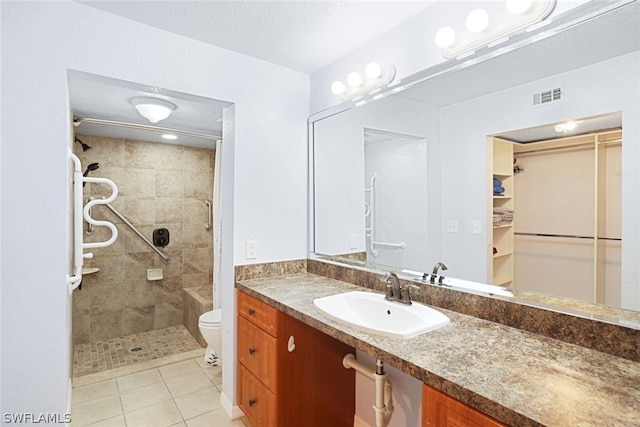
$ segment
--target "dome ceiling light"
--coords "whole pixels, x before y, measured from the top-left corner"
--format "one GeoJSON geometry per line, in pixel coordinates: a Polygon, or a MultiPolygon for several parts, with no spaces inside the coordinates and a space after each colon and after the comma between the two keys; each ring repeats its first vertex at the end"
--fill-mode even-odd
{"type": "Polygon", "coordinates": [[[177,107],[176,105],[168,101],[161,99],[149,97],[136,97],[130,100],[131,102],[139,113],[142,116],[154,124],[169,117],[170,115],[177,107]]]}

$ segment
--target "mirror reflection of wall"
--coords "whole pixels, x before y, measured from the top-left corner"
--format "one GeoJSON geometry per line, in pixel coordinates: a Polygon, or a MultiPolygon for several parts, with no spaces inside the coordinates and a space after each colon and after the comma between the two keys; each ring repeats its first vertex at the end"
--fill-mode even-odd
{"type": "Polygon", "coordinates": [[[423,263],[423,258],[427,251],[428,233],[427,162],[427,141],[421,137],[365,128],[364,133],[365,180],[366,192],[365,206],[367,249],[366,259],[371,262],[380,264],[401,266],[407,269],[418,269],[423,263]]]}

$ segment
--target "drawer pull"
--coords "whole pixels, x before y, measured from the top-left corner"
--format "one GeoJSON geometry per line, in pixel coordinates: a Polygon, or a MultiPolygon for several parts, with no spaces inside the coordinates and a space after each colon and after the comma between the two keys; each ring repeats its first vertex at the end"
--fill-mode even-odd
{"type": "Polygon", "coordinates": [[[253,309],[248,309],[248,314],[252,316],[255,314],[255,310],[253,309]]]}
{"type": "Polygon", "coordinates": [[[248,402],[250,407],[254,406],[256,402],[254,399],[250,399],[248,402]]]}
{"type": "Polygon", "coordinates": [[[256,350],[252,348],[249,348],[248,351],[250,355],[254,355],[256,350]]]}

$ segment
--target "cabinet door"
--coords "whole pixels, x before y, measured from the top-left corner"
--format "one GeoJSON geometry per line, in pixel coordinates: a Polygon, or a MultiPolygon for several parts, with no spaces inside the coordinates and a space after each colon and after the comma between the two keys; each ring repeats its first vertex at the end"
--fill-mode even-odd
{"type": "Polygon", "coordinates": [[[281,319],[278,348],[279,376],[278,380],[280,385],[278,396],[282,426],[330,427],[352,427],[354,422],[355,404],[355,371],[343,368],[342,361],[345,354],[355,351],[351,347],[287,315],[283,314],[281,319]],[[290,336],[295,342],[295,349],[290,352],[289,341],[290,336]]]}
{"type": "Polygon", "coordinates": [[[242,365],[238,365],[238,405],[242,410],[257,427],[277,427],[280,425],[278,421],[277,397],[272,393],[242,365]]]}
{"type": "Polygon", "coordinates": [[[277,372],[276,347],[277,339],[271,336],[253,324],[242,317],[238,317],[238,361],[248,369],[252,373],[268,388],[272,391],[277,394],[277,372]]]}
{"type": "Polygon", "coordinates": [[[422,422],[422,426],[453,427],[505,427],[507,426],[455,399],[428,386],[423,383],[422,422]]]}

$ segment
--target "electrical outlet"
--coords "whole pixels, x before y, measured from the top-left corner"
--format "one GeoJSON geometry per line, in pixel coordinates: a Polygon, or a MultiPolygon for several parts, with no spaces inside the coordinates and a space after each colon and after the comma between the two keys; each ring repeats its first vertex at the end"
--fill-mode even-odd
{"type": "Polygon", "coordinates": [[[246,241],[246,259],[253,259],[257,258],[257,243],[254,239],[254,241],[246,241]]]}
{"type": "Polygon", "coordinates": [[[458,222],[457,220],[448,220],[447,223],[447,231],[451,233],[456,233],[459,231],[458,222]]]}
{"type": "Polygon", "coordinates": [[[357,234],[351,234],[350,239],[350,248],[353,249],[357,249],[358,247],[358,238],[357,234]]]}
{"type": "Polygon", "coordinates": [[[474,220],[472,225],[473,227],[473,234],[482,234],[481,223],[482,222],[478,220],[474,220]]]}

